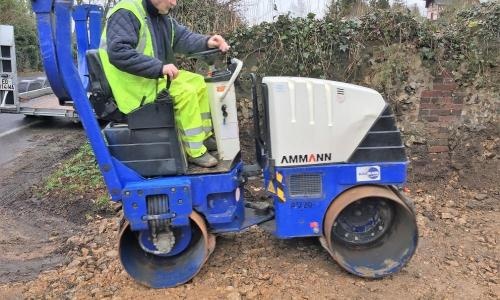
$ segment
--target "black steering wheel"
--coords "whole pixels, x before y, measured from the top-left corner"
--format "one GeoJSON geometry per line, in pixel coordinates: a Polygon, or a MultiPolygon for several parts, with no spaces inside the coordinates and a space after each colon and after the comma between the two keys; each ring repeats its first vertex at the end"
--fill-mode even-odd
{"type": "Polygon", "coordinates": [[[216,60],[220,54],[222,54],[221,50],[217,48],[208,50],[200,52],[194,53],[193,53],[187,56],[187,58],[192,59],[199,59],[203,61],[209,65],[214,65],[216,60]]]}

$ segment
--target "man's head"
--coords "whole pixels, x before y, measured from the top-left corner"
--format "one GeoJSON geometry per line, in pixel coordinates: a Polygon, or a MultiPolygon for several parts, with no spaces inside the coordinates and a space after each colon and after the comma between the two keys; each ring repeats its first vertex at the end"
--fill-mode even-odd
{"type": "Polygon", "coordinates": [[[158,9],[159,13],[164,14],[168,13],[170,9],[171,9],[176,6],[177,2],[177,0],[150,0],[153,5],[154,6],[158,9]]]}

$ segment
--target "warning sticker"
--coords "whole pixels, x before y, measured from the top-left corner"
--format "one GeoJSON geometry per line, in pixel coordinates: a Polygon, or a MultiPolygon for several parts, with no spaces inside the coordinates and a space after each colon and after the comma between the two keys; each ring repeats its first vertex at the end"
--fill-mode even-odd
{"type": "Polygon", "coordinates": [[[270,181],[268,186],[267,191],[271,193],[276,193],[276,190],[275,189],[272,181],[270,181]]]}
{"type": "Polygon", "coordinates": [[[276,172],[276,180],[281,183],[282,183],[283,177],[283,175],[278,172],[276,172]]]}
{"type": "Polygon", "coordinates": [[[277,187],[277,192],[276,194],[278,197],[282,202],[286,202],[286,197],[285,199],[284,191],[282,189],[278,188],[277,187]]]}

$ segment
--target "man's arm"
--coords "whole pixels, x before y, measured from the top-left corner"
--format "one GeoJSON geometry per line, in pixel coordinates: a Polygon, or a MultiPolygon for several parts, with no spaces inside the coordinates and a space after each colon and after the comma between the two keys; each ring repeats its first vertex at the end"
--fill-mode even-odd
{"type": "Polygon", "coordinates": [[[138,76],[154,79],[163,77],[162,69],[163,65],[159,59],[147,56],[137,52],[136,50],[140,28],[140,24],[136,17],[130,12],[121,8],[111,16],[107,23],[107,30],[106,34],[107,40],[107,50],[110,63],[122,71],[138,76]]]}
{"type": "Polygon", "coordinates": [[[205,51],[209,49],[208,46],[208,41],[210,36],[200,34],[191,32],[188,28],[178,23],[174,18],[173,22],[175,30],[174,46],[173,48],[175,53],[187,54],[205,51]]]}

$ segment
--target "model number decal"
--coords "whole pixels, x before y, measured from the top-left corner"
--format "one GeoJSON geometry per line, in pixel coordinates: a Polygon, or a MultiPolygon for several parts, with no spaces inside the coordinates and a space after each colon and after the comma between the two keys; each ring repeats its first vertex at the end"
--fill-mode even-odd
{"type": "Polygon", "coordinates": [[[291,208],[294,209],[308,209],[313,208],[313,202],[292,202],[291,204],[291,208]]]}

